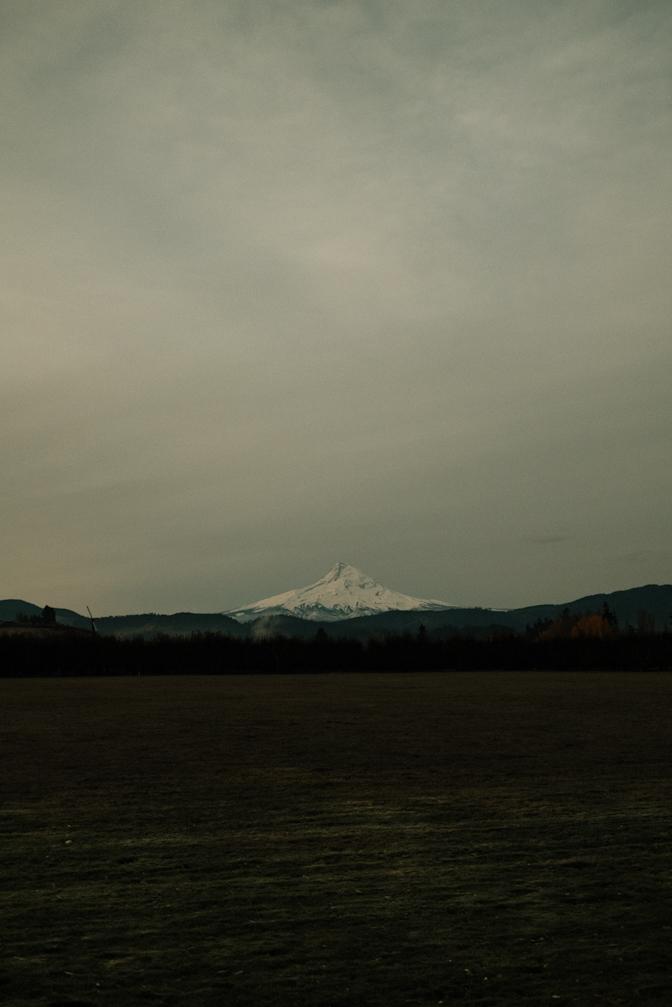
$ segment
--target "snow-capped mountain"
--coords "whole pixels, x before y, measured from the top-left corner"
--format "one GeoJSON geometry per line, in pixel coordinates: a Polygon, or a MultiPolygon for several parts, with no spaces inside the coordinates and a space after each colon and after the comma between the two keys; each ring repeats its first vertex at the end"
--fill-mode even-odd
{"type": "Polygon", "coordinates": [[[354,566],[338,562],[323,577],[311,585],[264,599],[225,613],[241,622],[245,622],[265,616],[278,615],[288,615],[314,621],[334,621],[392,611],[442,610],[452,607],[442,602],[416,598],[387,589],[354,566]]]}

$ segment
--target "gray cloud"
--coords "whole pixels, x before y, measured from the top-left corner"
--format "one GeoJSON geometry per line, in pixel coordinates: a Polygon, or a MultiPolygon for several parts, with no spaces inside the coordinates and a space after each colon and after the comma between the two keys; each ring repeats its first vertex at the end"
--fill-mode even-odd
{"type": "Polygon", "coordinates": [[[396,588],[449,601],[509,605],[669,579],[670,285],[670,7],[662,2],[333,2],[129,2],[0,0],[3,334],[0,404],[4,473],[2,594],[102,610],[222,608],[313,579],[341,556],[396,588]],[[537,542],[558,526],[568,539],[542,563],[537,542]],[[624,566],[628,551],[642,560],[624,566]]]}
{"type": "Polygon", "coordinates": [[[566,542],[568,538],[568,535],[556,534],[544,534],[540,535],[534,535],[525,537],[522,541],[528,543],[544,546],[549,545],[557,545],[566,542]]]}

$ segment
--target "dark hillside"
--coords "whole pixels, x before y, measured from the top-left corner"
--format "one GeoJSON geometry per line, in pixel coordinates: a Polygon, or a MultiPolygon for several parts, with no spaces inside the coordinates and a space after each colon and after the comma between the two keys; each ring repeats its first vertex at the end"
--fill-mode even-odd
{"type": "Polygon", "coordinates": [[[22,617],[29,618],[41,616],[42,609],[38,606],[20,599],[7,599],[5,600],[0,600],[0,622],[12,622],[22,617]]]}
{"type": "Polygon", "coordinates": [[[244,626],[228,616],[217,613],[177,613],[169,615],[148,613],[136,615],[102,617],[95,620],[97,631],[103,635],[113,635],[121,637],[136,636],[152,637],[158,635],[176,636],[181,637],[199,633],[217,633],[229,636],[245,636],[247,632],[244,626]]]}
{"type": "Polygon", "coordinates": [[[509,613],[480,608],[456,608],[443,611],[413,611],[391,612],[351,619],[336,623],[322,624],[329,635],[337,637],[364,638],[374,635],[416,633],[423,625],[428,632],[437,633],[445,629],[487,629],[494,626],[509,626],[513,624],[509,613]]]}
{"type": "Polygon", "coordinates": [[[567,606],[571,612],[582,612],[599,611],[605,603],[612,609],[621,625],[638,626],[642,612],[646,613],[654,619],[658,629],[670,628],[672,624],[672,585],[647,585],[635,588],[589,596],[570,602],[567,606]]]}
{"type": "MultiPolygon", "coordinates": [[[[35,604],[19,599],[0,600],[0,623],[17,621],[19,619],[39,619],[43,613],[43,608],[35,604]]],[[[69,609],[55,608],[54,612],[58,623],[83,628],[89,628],[91,620],[69,609]]]]}

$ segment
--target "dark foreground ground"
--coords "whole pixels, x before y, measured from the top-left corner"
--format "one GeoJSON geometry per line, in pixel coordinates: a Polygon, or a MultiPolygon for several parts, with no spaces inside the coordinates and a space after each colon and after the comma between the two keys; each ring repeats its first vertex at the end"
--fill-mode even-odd
{"type": "Polygon", "coordinates": [[[5,680],[1,684],[0,940],[0,1001],[12,1006],[273,1005],[573,1004],[667,1004],[671,1003],[672,845],[669,831],[672,796],[672,675],[581,672],[120,679],[5,680]]]}

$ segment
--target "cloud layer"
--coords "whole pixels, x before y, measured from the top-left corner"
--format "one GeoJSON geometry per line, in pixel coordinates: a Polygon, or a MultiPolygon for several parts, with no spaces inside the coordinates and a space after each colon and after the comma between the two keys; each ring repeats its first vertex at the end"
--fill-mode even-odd
{"type": "Polygon", "coordinates": [[[2,88],[2,327],[3,595],[107,611],[221,609],[313,580],[339,558],[355,563],[396,589],[458,603],[511,605],[672,578],[669,506],[671,245],[670,6],[664,2],[395,2],[116,0],[0,0],[0,84],[2,88]]]}

